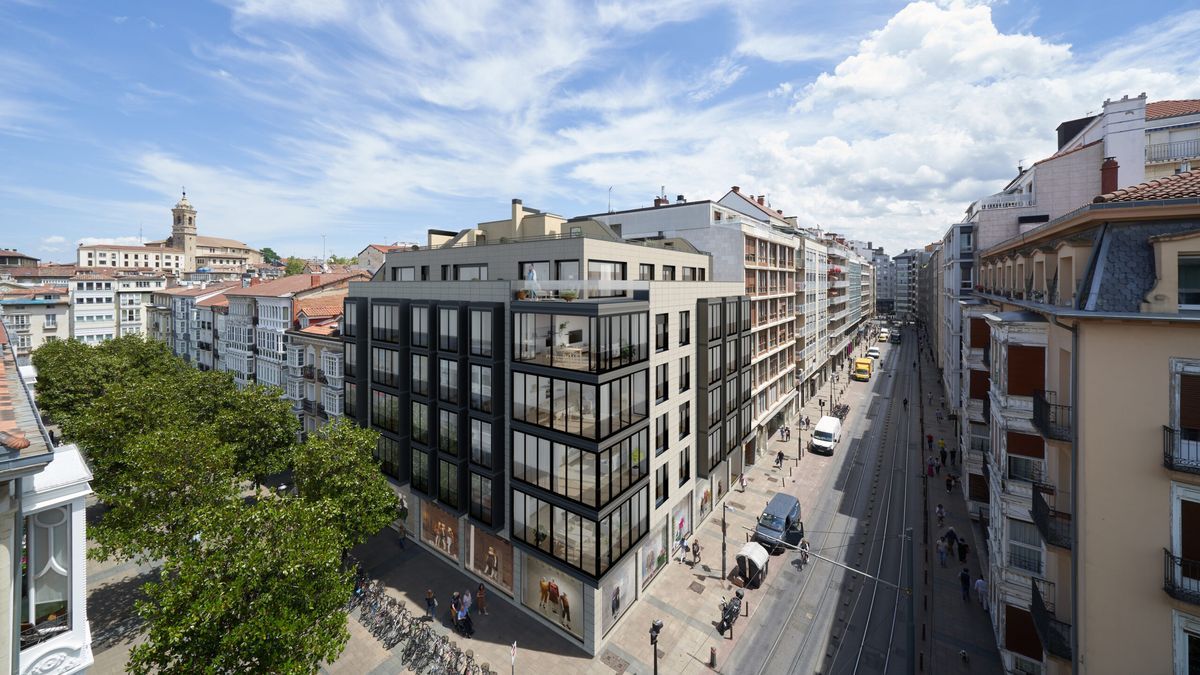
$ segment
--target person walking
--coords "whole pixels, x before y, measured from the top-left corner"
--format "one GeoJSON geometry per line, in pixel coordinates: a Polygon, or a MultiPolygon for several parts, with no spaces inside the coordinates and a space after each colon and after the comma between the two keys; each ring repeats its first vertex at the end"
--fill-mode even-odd
{"type": "Polygon", "coordinates": [[[943,467],[941,462],[938,458],[934,457],[933,460],[935,467],[937,475],[939,475],[943,467]]]}
{"type": "Polygon", "coordinates": [[[747,485],[747,481],[745,471],[743,471],[739,477],[739,482],[741,491],[743,494],[746,490],[747,485]]]}
{"type": "Polygon", "coordinates": [[[904,398],[902,402],[905,413],[907,411],[908,403],[908,399],[904,398]]]}
{"type": "Polygon", "coordinates": [[[959,538],[956,532],[952,526],[947,529],[944,535],[944,537],[948,543],[948,544],[952,545],[956,544],[959,538]]]}
{"type": "Polygon", "coordinates": [[[933,451],[933,445],[934,439],[932,434],[926,434],[927,450],[931,452],[933,451]]]}
{"type": "Polygon", "coordinates": [[[948,455],[946,450],[944,446],[940,450],[940,458],[942,465],[947,465],[947,461],[948,455]]]}
{"type": "Polygon", "coordinates": [[[679,564],[685,564],[686,560],[686,556],[689,550],[688,542],[682,534],[679,541],[679,564]]]}
{"type": "Polygon", "coordinates": [[[438,602],[432,589],[427,589],[425,599],[427,614],[430,620],[434,619],[438,602]]]}
{"type": "Polygon", "coordinates": [[[801,559],[801,563],[802,567],[808,565],[810,546],[807,538],[802,538],[799,546],[801,559]]]}
{"type": "Polygon", "coordinates": [[[939,437],[938,442],[938,446],[939,452],[944,453],[946,449],[946,445],[945,441],[943,437],[939,437]]]}
{"type": "Polygon", "coordinates": [[[984,612],[988,612],[989,594],[988,582],[984,579],[981,572],[974,585],[977,597],[978,600],[984,612]]]}
{"type": "Polygon", "coordinates": [[[948,473],[945,482],[946,486],[946,490],[948,494],[952,494],[955,481],[954,476],[948,473]]]}
{"type": "Polygon", "coordinates": [[[953,448],[949,449],[950,464],[956,466],[957,464],[956,458],[957,450],[953,448]]]}
{"type": "Polygon", "coordinates": [[[945,569],[948,555],[948,546],[945,538],[939,538],[936,545],[937,556],[941,567],[945,569]]]}
{"type": "Polygon", "coordinates": [[[931,455],[927,460],[927,473],[928,477],[934,477],[935,473],[935,466],[934,468],[935,460],[931,455]]]}
{"type": "Polygon", "coordinates": [[[936,505],[935,514],[937,518],[939,528],[943,527],[944,523],[945,514],[945,510],[942,504],[940,503],[936,505]]]}
{"type": "Polygon", "coordinates": [[[966,563],[969,550],[969,545],[963,540],[959,540],[957,544],[958,559],[960,563],[966,563]]]}
{"type": "Polygon", "coordinates": [[[693,539],[691,546],[691,550],[693,558],[693,567],[700,562],[700,554],[701,548],[697,537],[693,539]]]}
{"type": "Polygon", "coordinates": [[[488,615],[487,606],[487,592],[484,584],[480,583],[476,592],[476,605],[480,613],[484,615],[488,615]]]}
{"type": "Polygon", "coordinates": [[[783,464],[785,457],[784,452],[780,449],[777,453],[775,464],[776,468],[781,468],[783,464]]]}
{"type": "Polygon", "coordinates": [[[968,568],[964,567],[962,571],[959,575],[960,584],[963,601],[969,601],[969,595],[971,587],[971,576],[968,568]]]}

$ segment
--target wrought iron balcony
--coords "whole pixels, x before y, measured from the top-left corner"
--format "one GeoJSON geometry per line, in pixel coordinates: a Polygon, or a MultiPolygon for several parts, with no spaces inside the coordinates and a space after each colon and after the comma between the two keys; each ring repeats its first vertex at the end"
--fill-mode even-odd
{"type": "Polygon", "coordinates": [[[1033,400],[1033,424],[1048,438],[1065,441],[1070,441],[1072,436],[1071,421],[1071,406],[1055,404],[1054,401],[1057,393],[1043,390],[1034,391],[1033,400]]]}
{"type": "MultiPolygon", "coordinates": [[[[1032,514],[1034,522],[1042,537],[1049,544],[1068,549],[1072,548],[1072,520],[1070,514],[1058,511],[1051,507],[1047,501],[1046,494],[1047,486],[1039,485],[1032,492],[1032,514]]],[[[1056,501],[1066,497],[1061,494],[1055,494],[1056,501]]]]}
{"type": "Polygon", "coordinates": [[[305,399],[302,406],[304,411],[310,413],[317,413],[317,402],[313,400],[309,399],[305,399]]]}
{"type": "Polygon", "coordinates": [[[1044,579],[1032,578],[1032,597],[1031,612],[1036,630],[1045,651],[1054,656],[1068,660],[1072,659],[1071,640],[1072,625],[1056,618],[1055,613],[1055,584],[1044,579]]]}
{"type": "Polygon", "coordinates": [[[1183,439],[1180,431],[1164,425],[1163,430],[1163,438],[1164,466],[1169,469],[1177,471],[1200,474],[1200,440],[1187,440],[1183,439]]]}
{"type": "Polygon", "coordinates": [[[1193,604],[1200,605],[1200,561],[1189,560],[1173,555],[1169,550],[1164,548],[1164,589],[1170,597],[1193,604]]]}
{"type": "Polygon", "coordinates": [[[315,379],[315,369],[313,365],[305,365],[302,369],[302,375],[304,379],[311,380],[315,379]]]}

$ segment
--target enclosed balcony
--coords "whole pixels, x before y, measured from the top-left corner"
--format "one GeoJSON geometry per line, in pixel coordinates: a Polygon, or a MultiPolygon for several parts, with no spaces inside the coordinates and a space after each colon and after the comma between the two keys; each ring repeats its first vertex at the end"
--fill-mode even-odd
{"type": "Polygon", "coordinates": [[[1054,656],[1068,660],[1072,659],[1071,638],[1072,625],[1056,618],[1055,595],[1055,584],[1043,579],[1033,578],[1031,612],[1035,628],[1045,651],[1054,656]]]}
{"type": "Polygon", "coordinates": [[[1166,468],[1177,471],[1200,474],[1200,438],[1185,438],[1185,436],[1192,436],[1192,433],[1185,433],[1171,427],[1163,426],[1163,461],[1166,468]]]}
{"type": "Polygon", "coordinates": [[[1033,422],[1046,438],[1065,441],[1070,441],[1072,437],[1071,420],[1071,406],[1055,404],[1056,393],[1043,390],[1036,390],[1033,395],[1033,422]]]}
{"type": "Polygon", "coordinates": [[[1034,522],[1044,541],[1052,545],[1068,549],[1072,548],[1072,519],[1070,514],[1058,510],[1053,507],[1069,501],[1068,496],[1045,485],[1037,485],[1032,492],[1032,514],[1034,522]]]}
{"type": "Polygon", "coordinates": [[[1172,554],[1170,550],[1164,548],[1164,589],[1170,597],[1193,604],[1200,605],[1200,561],[1186,559],[1172,554]]]}

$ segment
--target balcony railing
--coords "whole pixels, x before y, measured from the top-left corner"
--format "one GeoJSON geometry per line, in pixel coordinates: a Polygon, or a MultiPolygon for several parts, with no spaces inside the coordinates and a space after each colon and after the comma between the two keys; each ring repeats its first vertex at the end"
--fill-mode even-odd
{"type": "Polygon", "coordinates": [[[1164,425],[1163,430],[1163,438],[1164,466],[1169,469],[1177,471],[1200,474],[1200,440],[1191,440],[1183,439],[1180,431],[1164,425]]]}
{"type": "Polygon", "coordinates": [[[1190,560],[1173,555],[1170,550],[1164,548],[1164,591],[1173,598],[1193,604],[1200,605],[1200,561],[1190,560]]]}
{"type": "Polygon", "coordinates": [[[1071,625],[1055,617],[1055,584],[1044,579],[1032,578],[1032,597],[1031,612],[1036,630],[1045,651],[1054,656],[1068,660],[1072,659],[1071,640],[1071,625]]]}
{"type": "Polygon", "coordinates": [[[305,399],[302,403],[302,407],[305,412],[311,413],[315,413],[317,410],[317,402],[313,400],[309,399],[305,399]]]}
{"type": "Polygon", "coordinates": [[[1036,202],[1031,194],[998,194],[979,200],[979,210],[987,210],[1024,207],[1033,206],[1036,202]]]}
{"type": "MultiPolygon", "coordinates": [[[[1049,544],[1068,549],[1072,548],[1071,515],[1052,508],[1047,501],[1044,486],[1036,486],[1032,493],[1032,514],[1034,522],[1045,541],[1049,544]]],[[[1055,500],[1065,500],[1065,495],[1059,493],[1055,495],[1055,500]]]]}
{"type": "Polygon", "coordinates": [[[1070,417],[1071,413],[1071,406],[1054,404],[1055,392],[1038,390],[1034,392],[1033,401],[1033,423],[1046,437],[1057,440],[1070,441],[1072,434],[1070,417]]]}
{"type": "Polygon", "coordinates": [[[1146,162],[1164,162],[1192,158],[1200,156],[1200,139],[1191,139],[1189,140],[1177,141],[1147,145],[1145,151],[1146,162]]]}
{"type": "Polygon", "coordinates": [[[306,365],[301,368],[302,378],[309,380],[313,380],[315,377],[315,369],[313,365],[306,365]]]}

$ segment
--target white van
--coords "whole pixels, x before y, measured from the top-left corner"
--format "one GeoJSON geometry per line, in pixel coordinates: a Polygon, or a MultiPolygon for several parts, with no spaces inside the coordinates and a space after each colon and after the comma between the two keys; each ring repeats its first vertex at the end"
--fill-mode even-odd
{"type": "Polygon", "coordinates": [[[810,444],[810,452],[832,455],[835,447],[840,439],[841,429],[841,422],[837,417],[825,416],[820,419],[814,428],[810,444]]]}

